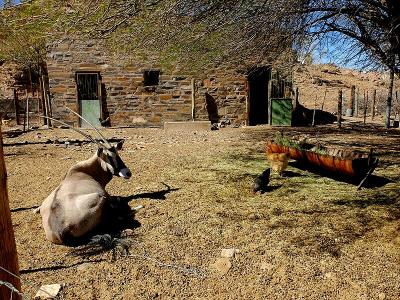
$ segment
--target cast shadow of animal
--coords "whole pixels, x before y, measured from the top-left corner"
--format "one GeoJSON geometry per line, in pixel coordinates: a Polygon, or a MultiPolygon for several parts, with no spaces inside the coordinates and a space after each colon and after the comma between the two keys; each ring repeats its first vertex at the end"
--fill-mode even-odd
{"type": "MultiPolygon", "coordinates": [[[[297,161],[293,162],[289,162],[289,165],[293,167],[304,171],[308,171],[320,176],[326,177],[332,179],[336,181],[352,184],[357,186],[361,182],[362,178],[358,177],[353,178],[339,174],[331,173],[321,168],[316,167],[309,164],[302,163],[297,161]]],[[[389,183],[392,183],[393,181],[387,178],[375,175],[370,175],[366,182],[363,185],[364,188],[373,188],[382,187],[389,183]]]]}
{"type": "Polygon", "coordinates": [[[155,200],[165,200],[168,193],[179,190],[179,188],[172,188],[163,182],[166,188],[158,191],[141,193],[128,196],[110,196],[110,200],[104,212],[103,220],[97,228],[82,238],[69,245],[74,248],[71,253],[73,256],[86,256],[84,257],[95,255],[117,248],[121,248],[125,253],[129,247],[129,237],[133,237],[136,235],[126,234],[127,229],[133,230],[140,227],[141,223],[135,219],[135,215],[136,211],[131,209],[129,202],[133,200],[141,199],[145,198],[155,200]]]}

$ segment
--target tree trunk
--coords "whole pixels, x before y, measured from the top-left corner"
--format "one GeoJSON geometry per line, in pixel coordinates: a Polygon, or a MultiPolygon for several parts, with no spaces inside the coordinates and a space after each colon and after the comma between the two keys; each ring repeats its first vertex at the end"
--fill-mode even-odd
{"type": "Polygon", "coordinates": [[[394,68],[392,67],[390,71],[390,78],[388,94],[386,110],[386,128],[390,128],[390,119],[392,104],[393,89],[394,81],[394,68]]]}
{"type": "MultiPolygon", "coordinates": [[[[3,144],[1,130],[0,126],[0,246],[0,266],[19,277],[19,269],[14,234],[9,206],[7,190],[7,177],[4,159],[3,148],[3,144]]],[[[21,284],[18,278],[7,273],[4,270],[0,269],[0,280],[11,284],[19,291],[21,291],[21,284]]],[[[3,285],[0,285],[0,299],[10,299],[10,297],[11,291],[3,285]]],[[[12,299],[21,299],[22,298],[14,293],[11,298],[12,299]]]]}

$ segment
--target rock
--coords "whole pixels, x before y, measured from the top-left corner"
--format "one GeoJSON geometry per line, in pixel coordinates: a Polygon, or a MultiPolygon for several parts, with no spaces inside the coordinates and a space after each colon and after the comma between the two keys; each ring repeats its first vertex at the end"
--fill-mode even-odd
{"type": "Polygon", "coordinates": [[[230,258],[223,257],[222,258],[218,258],[211,266],[220,276],[227,274],[230,269],[232,265],[229,259],[230,258]]]}
{"type": "Polygon", "coordinates": [[[52,284],[50,285],[45,285],[41,286],[39,290],[36,294],[34,298],[35,300],[42,299],[52,299],[56,297],[58,297],[57,296],[61,290],[62,286],[61,284],[52,284]]]}
{"type": "Polygon", "coordinates": [[[239,250],[234,248],[229,248],[227,249],[222,249],[221,252],[221,257],[224,257],[229,258],[234,257],[235,254],[239,252],[239,250]]]}
{"type": "Polygon", "coordinates": [[[134,234],[134,230],[130,229],[124,229],[121,234],[122,237],[126,237],[133,236],[134,234]]]}
{"type": "Polygon", "coordinates": [[[386,298],[386,294],[382,292],[383,293],[379,293],[378,298],[380,300],[384,300],[386,298]]]}
{"type": "Polygon", "coordinates": [[[262,262],[260,265],[260,269],[263,271],[270,271],[274,269],[274,265],[268,262],[262,262]]]}

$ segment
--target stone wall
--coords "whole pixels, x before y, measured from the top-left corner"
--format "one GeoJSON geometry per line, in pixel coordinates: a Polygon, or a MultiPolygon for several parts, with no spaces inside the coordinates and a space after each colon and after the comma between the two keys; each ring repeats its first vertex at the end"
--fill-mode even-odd
{"type": "Polygon", "coordinates": [[[0,66],[0,99],[13,99],[13,87],[15,82],[15,78],[14,80],[13,75],[15,72],[15,68],[16,67],[11,64],[2,63],[0,66]]]}
{"type": "MultiPolygon", "coordinates": [[[[102,94],[103,113],[110,116],[112,126],[124,125],[155,126],[160,126],[167,121],[184,121],[191,120],[192,98],[191,76],[165,74],[161,71],[159,84],[152,86],[144,86],[143,71],[156,68],[148,68],[142,61],[135,64],[125,65],[117,59],[107,55],[101,50],[101,46],[92,41],[80,42],[63,41],[49,46],[49,50],[47,58],[47,67],[49,79],[49,88],[53,98],[52,103],[53,115],[67,121],[76,123],[77,119],[62,107],[66,106],[78,112],[77,91],[75,79],[76,72],[87,71],[100,72],[102,83],[102,94]]],[[[243,124],[247,118],[246,111],[246,78],[233,72],[222,70],[213,70],[206,76],[195,80],[196,90],[196,119],[201,120],[211,119],[214,123],[223,118],[228,118],[234,124],[243,124]]]]}

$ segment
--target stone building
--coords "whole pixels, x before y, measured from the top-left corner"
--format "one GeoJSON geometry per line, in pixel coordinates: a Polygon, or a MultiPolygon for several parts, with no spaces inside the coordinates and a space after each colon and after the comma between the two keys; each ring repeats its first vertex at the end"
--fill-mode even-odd
{"type": "MultiPolygon", "coordinates": [[[[269,98],[273,95],[282,97],[287,91],[283,80],[278,81],[275,73],[268,67],[258,67],[248,71],[240,71],[221,67],[209,70],[205,76],[195,78],[180,74],[170,74],[157,67],[151,66],[142,61],[128,65],[105,53],[97,42],[89,41],[79,41],[65,40],[48,46],[48,51],[43,73],[45,93],[41,92],[42,83],[35,83],[36,90],[31,92],[32,96],[49,96],[52,116],[76,126],[88,126],[64,107],[67,107],[78,112],[95,125],[161,127],[167,121],[209,120],[215,124],[222,120],[233,125],[254,125],[269,123],[269,98]]],[[[12,88],[9,76],[6,83],[0,79],[0,92],[7,94],[7,98],[12,97],[12,88]]],[[[47,102],[43,101],[35,101],[40,107],[36,106],[36,111],[42,111],[47,102]]],[[[32,88],[32,83],[26,83],[27,87],[19,87],[23,94],[28,94],[29,84],[32,88]]]]}
{"type": "Polygon", "coordinates": [[[64,41],[49,46],[47,58],[48,86],[51,95],[53,116],[80,126],[86,126],[82,122],[64,108],[66,106],[78,112],[93,123],[99,125],[100,120],[113,126],[162,126],[165,121],[178,121],[199,120],[209,120],[214,123],[225,120],[234,125],[252,125],[268,123],[268,82],[271,77],[271,69],[266,67],[256,68],[249,74],[230,69],[218,68],[210,71],[201,78],[193,78],[185,75],[164,73],[161,68],[149,67],[143,62],[126,65],[105,54],[99,45],[92,41],[64,41]]]}

